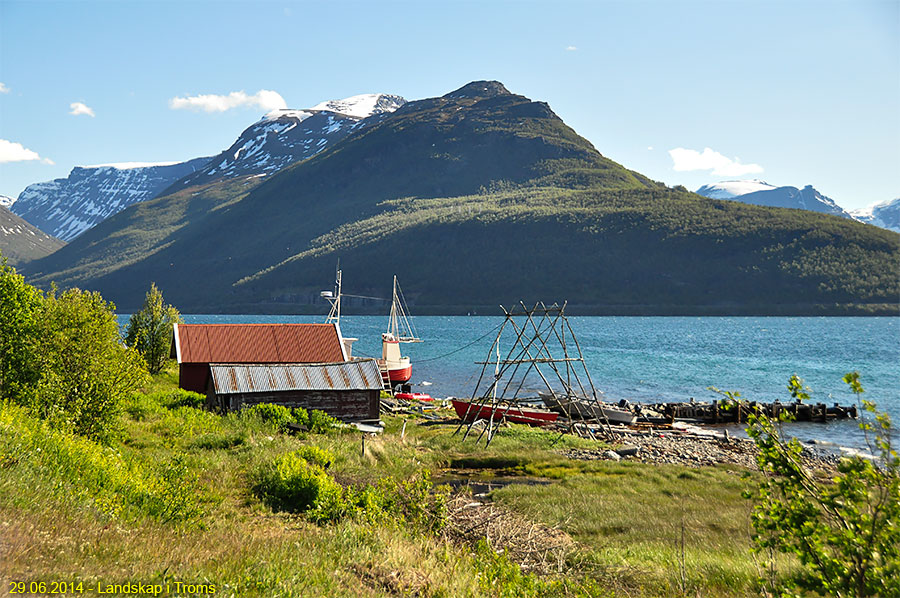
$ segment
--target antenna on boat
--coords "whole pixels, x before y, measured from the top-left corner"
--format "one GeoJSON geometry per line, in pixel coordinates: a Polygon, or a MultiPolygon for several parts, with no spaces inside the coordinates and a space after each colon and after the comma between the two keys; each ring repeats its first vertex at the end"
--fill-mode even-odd
{"type": "Polygon", "coordinates": [[[326,324],[330,323],[334,323],[340,326],[341,306],[341,282],[342,272],[338,261],[337,266],[334,291],[324,290],[320,292],[320,296],[328,301],[331,307],[328,317],[326,319],[326,324]]]}

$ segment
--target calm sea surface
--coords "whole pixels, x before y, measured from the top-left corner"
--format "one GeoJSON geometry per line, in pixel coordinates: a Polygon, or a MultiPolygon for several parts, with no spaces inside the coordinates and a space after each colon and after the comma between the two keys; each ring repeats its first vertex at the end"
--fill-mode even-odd
{"type": "MultiPolygon", "coordinates": [[[[784,386],[792,374],[797,373],[812,390],[813,402],[852,404],[856,399],[840,378],[849,371],[859,370],[866,398],[874,400],[900,425],[900,318],[691,317],[569,317],[569,324],[577,337],[594,384],[611,401],[622,399],[641,402],[684,401],[693,397],[700,402],[718,398],[708,387],[739,391],[744,398],[757,401],[791,400],[784,386]]],[[[496,353],[488,355],[503,317],[425,316],[412,319],[423,343],[400,345],[413,362],[413,384],[437,397],[472,395],[482,367],[474,362],[496,359],[496,353]]],[[[345,337],[358,337],[352,353],[358,356],[380,356],[380,334],[387,326],[387,317],[343,316],[341,328],[345,337]]],[[[826,424],[796,424],[791,431],[803,440],[825,440],[847,446],[861,446],[861,438],[855,421],[826,424]]],[[[184,315],[185,323],[323,322],[323,316],[184,315]]],[[[501,353],[504,358],[516,339],[507,326],[500,339],[501,353]]],[[[551,348],[556,358],[559,346],[551,348]]]]}

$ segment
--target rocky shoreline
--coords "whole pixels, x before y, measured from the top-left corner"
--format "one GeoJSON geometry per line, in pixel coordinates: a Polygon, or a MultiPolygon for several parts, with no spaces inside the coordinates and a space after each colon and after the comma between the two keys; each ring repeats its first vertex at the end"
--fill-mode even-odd
{"type": "MultiPolygon", "coordinates": [[[[612,449],[565,449],[559,452],[569,458],[580,460],[616,460],[637,461],[654,464],[673,464],[697,467],[731,464],[755,470],[757,466],[756,457],[759,452],[751,439],[729,437],[725,434],[700,434],[690,431],[674,429],[637,431],[612,429],[602,431],[598,436],[611,445],[612,449]]],[[[832,470],[839,458],[835,455],[822,453],[804,446],[802,454],[806,466],[816,469],[832,470]]]]}

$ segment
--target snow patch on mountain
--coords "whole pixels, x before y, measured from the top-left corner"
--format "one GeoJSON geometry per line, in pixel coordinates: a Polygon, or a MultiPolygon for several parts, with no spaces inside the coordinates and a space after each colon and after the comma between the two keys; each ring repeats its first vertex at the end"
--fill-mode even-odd
{"type": "Polygon", "coordinates": [[[63,242],[48,235],[13,213],[4,206],[0,206],[0,251],[9,261],[12,266],[45,256],[62,246],[63,242]]]}
{"type": "Polygon", "coordinates": [[[319,103],[311,109],[316,110],[325,110],[360,118],[366,118],[373,115],[394,111],[406,103],[405,99],[399,96],[386,94],[362,94],[339,100],[331,100],[319,103]]]}
{"type": "Polygon", "coordinates": [[[161,166],[169,166],[181,163],[177,161],[171,161],[169,162],[129,162],[113,163],[85,166],[82,168],[111,168],[119,170],[125,170],[137,168],[147,168],[161,166]]]}
{"type": "Polygon", "coordinates": [[[144,166],[128,163],[122,169],[112,164],[73,168],[68,177],[30,185],[21,193],[11,209],[16,214],[40,229],[63,241],[69,241],[96,224],[131,205],[154,197],[177,180],[205,165],[210,158],[198,158],[185,162],[167,163],[144,166]]]}
{"type": "Polygon", "coordinates": [[[840,216],[846,218],[852,218],[850,214],[843,209],[832,199],[822,194],[809,184],[801,189],[791,186],[776,187],[760,180],[748,180],[746,181],[727,181],[704,186],[697,190],[697,194],[716,199],[727,199],[755,205],[810,210],[840,216]]]}
{"type": "Polygon", "coordinates": [[[8,208],[14,203],[15,203],[16,199],[14,198],[3,195],[0,195],[0,206],[8,208]]]}
{"type": "Polygon", "coordinates": [[[381,94],[365,94],[343,99],[323,102],[310,109],[279,109],[270,111],[258,121],[243,131],[235,143],[210,161],[206,167],[178,181],[165,192],[170,193],[195,185],[210,183],[219,179],[273,174],[292,164],[309,158],[344,138],[354,131],[364,127],[380,115],[392,112],[407,102],[400,96],[381,94]]]}
{"type": "Polygon", "coordinates": [[[705,185],[696,191],[698,194],[715,199],[730,199],[753,192],[764,191],[776,189],[776,187],[758,179],[751,180],[742,180],[724,181],[709,185],[705,185]]]}
{"type": "Polygon", "coordinates": [[[865,208],[858,209],[851,212],[852,216],[859,221],[900,233],[900,198],[895,199],[873,204],[865,208]]]}

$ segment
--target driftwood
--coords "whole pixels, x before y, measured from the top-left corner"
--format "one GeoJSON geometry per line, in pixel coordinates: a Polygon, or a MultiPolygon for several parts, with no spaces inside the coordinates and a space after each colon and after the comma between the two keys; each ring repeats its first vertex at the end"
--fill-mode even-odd
{"type": "Polygon", "coordinates": [[[575,548],[575,543],[569,535],[556,528],[533,522],[497,504],[478,501],[469,495],[461,494],[452,499],[449,504],[449,521],[444,533],[451,539],[461,543],[473,544],[480,540],[485,540],[493,551],[503,551],[510,560],[520,565],[523,569],[542,574],[564,572],[566,558],[575,548]]]}

